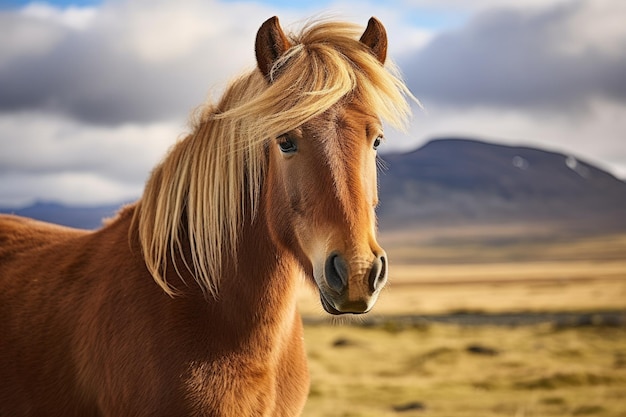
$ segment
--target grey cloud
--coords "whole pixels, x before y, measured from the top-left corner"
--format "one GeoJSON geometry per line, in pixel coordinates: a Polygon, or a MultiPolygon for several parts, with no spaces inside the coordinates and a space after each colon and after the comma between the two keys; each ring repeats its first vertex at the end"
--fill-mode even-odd
{"type": "MultiPolygon", "coordinates": [[[[5,12],[0,20],[11,21],[13,39],[0,39],[0,50],[7,49],[12,53],[0,63],[0,112],[37,111],[61,115],[92,124],[115,125],[129,122],[144,123],[185,118],[193,108],[204,101],[212,85],[224,82],[229,74],[233,74],[245,59],[253,63],[253,30],[251,24],[235,35],[227,32],[211,34],[202,33],[191,47],[182,41],[179,49],[185,51],[173,57],[151,59],[142,54],[142,45],[132,44],[132,26],[137,16],[121,16],[115,27],[105,26],[111,21],[100,21],[84,30],[73,30],[45,20],[35,22],[27,16],[22,16],[15,12],[11,15],[5,12]],[[34,28],[39,33],[54,35],[54,41],[44,46],[27,41],[29,36],[34,36],[34,28]],[[228,43],[238,51],[243,38],[247,40],[248,50],[234,54],[224,48],[220,36],[230,36],[228,43]],[[34,50],[14,51],[5,45],[11,42],[21,42],[34,50]]],[[[168,35],[153,27],[156,33],[146,33],[142,36],[167,39],[168,35]]],[[[179,21],[181,31],[191,24],[186,21],[179,21]]],[[[102,19],[110,19],[111,10],[107,10],[108,14],[104,13],[102,19]]],[[[171,44],[163,47],[174,49],[171,44]]],[[[206,21],[206,25],[212,25],[212,21],[206,21]]],[[[122,14],[125,10],[113,11],[122,14]]]]}
{"type": "MultiPolygon", "coordinates": [[[[626,29],[617,45],[610,51],[584,39],[584,31],[578,31],[571,23],[575,17],[585,12],[585,6],[590,3],[579,1],[540,10],[501,9],[485,12],[472,20],[464,28],[438,35],[424,48],[413,55],[400,60],[412,91],[426,103],[458,107],[478,106],[568,109],[585,105],[588,99],[602,97],[626,103],[626,29]],[[567,45],[580,45],[581,51],[568,50],[567,45]]],[[[586,20],[588,25],[603,25],[601,21],[586,20]]]]}
{"type": "Polygon", "coordinates": [[[109,50],[106,44],[90,42],[84,39],[71,38],[56,50],[54,54],[17,60],[0,69],[0,110],[9,111],[31,109],[62,113],[90,123],[107,124],[116,124],[130,121],[145,122],[178,116],[187,112],[193,101],[201,101],[206,96],[207,80],[203,83],[193,83],[188,80],[196,75],[194,71],[174,66],[152,66],[132,56],[125,56],[109,50]]]}

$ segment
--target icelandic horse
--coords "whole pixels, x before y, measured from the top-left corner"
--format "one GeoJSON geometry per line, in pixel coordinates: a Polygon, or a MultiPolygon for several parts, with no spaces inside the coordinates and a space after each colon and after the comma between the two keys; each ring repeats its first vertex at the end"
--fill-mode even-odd
{"type": "Polygon", "coordinates": [[[383,25],[373,17],[363,33],[351,24],[325,21],[307,25],[298,35],[286,35],[275,16],[259,27],[255,47],[257,68],[231,82],[217,104],[206,104],[199,110],[189,135],[177,143],[150,175],[141,198],[94,231],[77,230],[9,215],[0,217],[0,417],[37,416],[292,416],[301,414],[308,393],[309,383],[301,318],[296,307],[296,291],[303,276],[318,289],[323,308],[330,314],[365,313],[371,309],[387,279],[387,256],[376,240],[375,208],[377,204],[376,149],[382,138],[382,120],[401,128],[410,112],[407,98],[412,97],[394,67],[386,64],[387,38],[383,25]]]}

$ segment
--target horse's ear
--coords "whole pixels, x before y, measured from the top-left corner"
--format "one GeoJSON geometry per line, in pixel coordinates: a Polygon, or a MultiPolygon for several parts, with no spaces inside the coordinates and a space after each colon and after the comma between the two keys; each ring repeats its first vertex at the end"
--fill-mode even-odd
{"type": "Polygon", "coordinates": [[[270,73],[274,63],[281,56],[291,47],[291,44],[281,28],[279,22],[278,18],[274,16],[263,23],[257,33],[255,47],[255,51],[258,67],[267,80],[271,81],[270,73]]]}
{"type": "Polygon", "coordinates": [[[386,31],[381,22],[374,17],[370,17],[367,27],[360,39],[362,43],[369,47],[374,56],[378,59],[381,64],[385,63],[387,52],[387,48],[388,44],[386,31]]]}

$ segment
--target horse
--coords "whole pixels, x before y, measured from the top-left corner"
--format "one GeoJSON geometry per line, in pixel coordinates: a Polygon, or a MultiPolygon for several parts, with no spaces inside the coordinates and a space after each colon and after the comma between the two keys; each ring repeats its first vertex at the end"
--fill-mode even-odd
{"type": "Polygon", "coordinates": [[[377,171],[376,150],[383,138],[383,122],[402,127],[410,113],[409,92],[395,66],[387,61],[387,37],[384,26],[373,17],[365,29],[348,23],[327,21],[309,22],[297,34],[286,33],[275,16],[261,24],[255,43],[256,68],[231,81],[218,101],[200,106],[191,121],[190,133],[176,143],[149,176],[140,200],[124,207],[95,231],[78,230],[10,215],[0,217],[0,416],[292,416],[301,414],[310,388],[301,320],[295,301],[302,280],[318,290],[323,309],[332,315],[369,312],[387,281],[388,259],[376,239],[377,171]]]}

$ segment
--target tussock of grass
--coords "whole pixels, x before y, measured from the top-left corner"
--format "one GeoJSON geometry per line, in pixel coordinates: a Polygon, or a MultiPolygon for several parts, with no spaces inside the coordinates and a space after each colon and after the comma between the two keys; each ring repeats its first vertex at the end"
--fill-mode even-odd
{"type": "Polygon", "coordinates": [[[602,414],[606,411],[605,407],[598,405],[582,405],[573,410],[572,414],[575,416],[594,415],[598,415],[602,414]]]}
{"type": "Polygon", "coordinates": [[[598,374],[586,372],[579,373],[557,372],[550,375],[532,379],[525,381],[516,382],[514,385],[515,388],[526,389],[535,389],[552,390],[560,388],[605,385],[611,385],[615,383],[615,378],[607,375],[598,374]]]}

